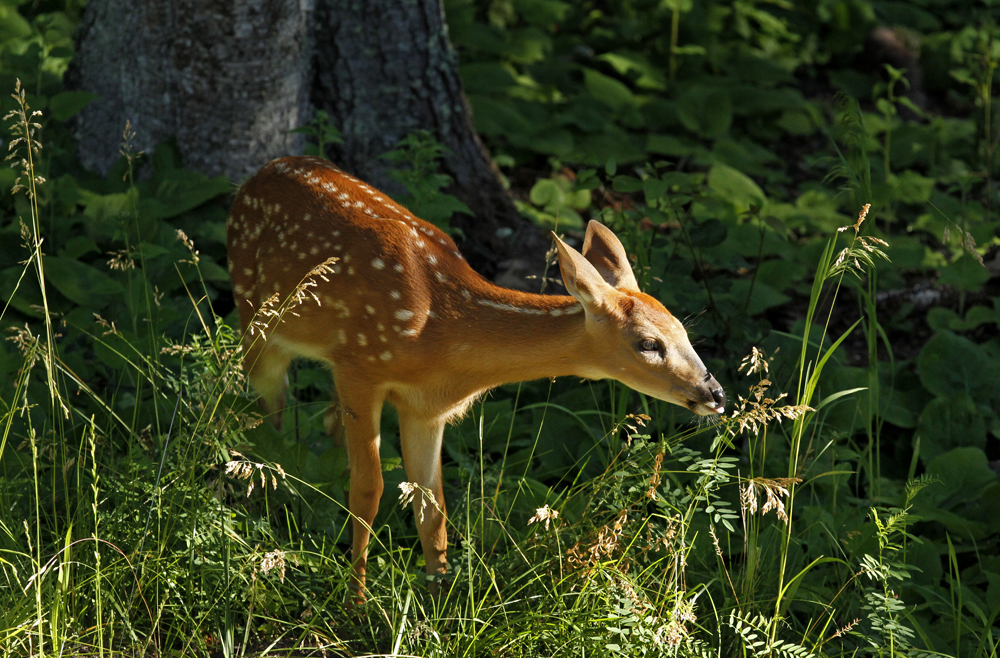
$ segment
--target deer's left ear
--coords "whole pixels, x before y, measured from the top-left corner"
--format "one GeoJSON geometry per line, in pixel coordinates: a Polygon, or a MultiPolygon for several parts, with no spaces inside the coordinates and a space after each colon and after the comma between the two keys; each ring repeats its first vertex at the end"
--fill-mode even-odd
{"type": "Polygon", "coordinates": [[[617,289],[639,292],[639,288],[633,273],[623,246],[615,234],[609,229],[595,220],[591,220],[588,224],[582,254],[594,267],[599,274],[608,284],[617,289]]]}
{"type": "Polygon", "coordinates": [[[556,241],[559,262],[563,280],[568,292],[582,304],[587,314],[600,314],[613,302],[612,298],[617,294],[613,287],[604,280],[592,263],[586,259],[577,251],[562,241],[554,232],[553,236],[556,241]]]}

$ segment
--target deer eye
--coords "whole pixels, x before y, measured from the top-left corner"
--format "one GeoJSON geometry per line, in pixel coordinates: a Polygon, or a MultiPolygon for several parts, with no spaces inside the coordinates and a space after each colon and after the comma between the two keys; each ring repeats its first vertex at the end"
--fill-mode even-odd
{"type": "Polygon", "coordinates": [[[657,341],[651,339],[647,339],[640,342],[640,347],[641,351],[646,352],[659,352],[660,350],[657,341]]]}

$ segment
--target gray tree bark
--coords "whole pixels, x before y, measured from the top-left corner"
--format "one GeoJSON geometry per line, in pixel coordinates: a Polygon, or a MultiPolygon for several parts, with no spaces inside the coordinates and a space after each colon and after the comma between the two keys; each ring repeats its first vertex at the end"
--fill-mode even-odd
{"type": "Polygon", "coordinates": [[[78,36],[78,52],[67,75],[67,85],[100,95],[78,117],[76,125],[80,160],[86,168],[105,174],[119,157],[119,146],[126,119],[136,133],[135,147],[145,151],[175,135],[186,166],[210,175],[226,174],[238,182],[272,159],[302,150],[302,136],[287,133],[310,118],[309,92],[312,50],[311,34],[312,0],[167,0],[93,0],[87,4],[78,36]]]}
{"type": "Polygon", "coordinates": [[[475,132],[457,71],[457,57],[448,39],[441,0],[90,0],[78,36],[78,53],[67,75],[67,86],[100,95],[77,117],[78,152],[84,167],[106,174],[117,159],[123,126],[128,119],[136,133],[135,148],[144,151],[175,135],[185,165],[211,175],[226,174],[238,182],[275,157],[303,152],[303,136],[287,132],[308,122],[315,109],[325,109],[342,131],[345,143],[330,150],[331,159],[355,175],[391,193],[402,191],[379,156],[395,148],[401,137],[418,128],[430,131],[450,151],[443,166],[455,183],[449,191],[467,204],[475,217],[459,217],[454,222],[468,238],[462,248],[472,265],[491,278],[500,270],[508,272],[503,284],[526,287],[520,274],[543,254],[546,246],[538,231],[521,219],[503,185],[500,176],[475,132]]]}
{"type": "Polygon", "coordinates": [[[356,175],[391,193],[402,191],[400,185],[388,175],[389,163],[380,158],[413,129],[428,129],[448,150],[443,169],[455,180],[450,192],[466,203],[476,216],[452,222],[464,231],[476,253],[465,253],[474,265],[492,275],[501,261],[525,249],[526,235],[513,236],[498,229],[523,230],[525,226],[500,180],[500,175],[475,132],[457,69],[457,56],[449,41],[441,0],[320,0],[317,4],[316,59],[313,105],[327,110],[341,129],[344,143],[330,148],[330,158],[356,175]]]}

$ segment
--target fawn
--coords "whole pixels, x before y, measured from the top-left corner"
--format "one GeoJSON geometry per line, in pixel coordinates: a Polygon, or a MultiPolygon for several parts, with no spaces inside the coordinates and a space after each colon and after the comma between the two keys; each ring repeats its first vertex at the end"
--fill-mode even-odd
{"type": "Polygon", "coordinates": [[[700,416],[723,414],[726,395],[692,347],[683,325],[656,300],[640,291],[622,245],[613,232],[594,220],[588,224],[582,254],[555,236],[563,282],[571,296],[546,296],[500,288],[483,279],[468,265],[449,236],[431,224],[421,220],[377,190],[317,157],[286,157],[267,164],[240,188],[228,219],[229,267],[244,337],[244,369],[277,426],[285,405],[286,371],[292,358],[305,357],[330,364],[338,397],[324,416],[331,435],[343,424],[350,472],[349,505],[351,515],[355,597],[363,599],[369,537],[383,489],[379,452],[381,408],[386,401],[397,408],[406,478],[432,490],[438,506],[425,508],[418,530],[429,575],[446,573],[446,534],[440,457],[444,424],[458,417],[484,392],[503,383],[571,375],[591,379],[613,378],[644,394],[686,407],[700,416]]]}

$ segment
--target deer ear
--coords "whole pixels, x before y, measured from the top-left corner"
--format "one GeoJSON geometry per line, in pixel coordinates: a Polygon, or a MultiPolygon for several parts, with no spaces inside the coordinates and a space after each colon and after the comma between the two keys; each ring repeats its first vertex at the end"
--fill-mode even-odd
{"type": "Polygon", "coordinates": [[[588,314],[599,313],[606,308],[608,297],[614,293],[613,289],[600,275],[593,265],[577,251],[568,245],[553,233],[557,246],[559,262],[563,280],[568,292],[581,303],[588,314]]]}
{"type": "Polygon", "coordinates": [[[591,263],[599,274],[608,284],[617,289],[639,292],[639,288],[630,265],[624,248],[614,232],[595,220],[591,220],[588,224],[582,253],[583,257],[591,263]]]}

